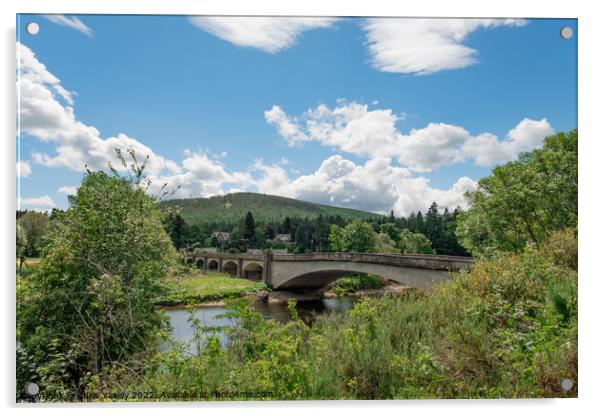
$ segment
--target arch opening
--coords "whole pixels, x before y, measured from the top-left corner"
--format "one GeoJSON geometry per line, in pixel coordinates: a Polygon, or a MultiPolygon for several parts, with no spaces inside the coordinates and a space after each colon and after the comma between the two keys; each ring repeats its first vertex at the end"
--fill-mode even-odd
{"type": "Polygon", "coordinates": [[[204,267],[204,263],[203,259],[199,259],[198,261],[197,259],[196,266],[197,268],[202,270],[204,267]]]}
{"type": "Polygon", "coordinates": [[[193,258],[189,258],[187,259],[186,259],[185,263],[189,265],[192,265],[194,262],[193,258]]]}
{"type": "MultiPolygon", "coordinates": [[[[334,270],[323,270],[311,272],[299,275],[277,286],[277,289],[285,290],[304,289],[324,289],[339,279],[345,277],[349,277],[363,274],[367,274],[362,271],[340,270],[332,269],[334,270]]],[[[371,274],[378,277],[384,282],[396,284],[394,280],[380,274],[370,273],[371,274]]]]}
{"type": "Polygon", "coordinates": [[[225,263],[223,267],[223,271],[233,277],[237,276],[238,267],[236,263],[232,261],[229,261],[225,263]]]}
{"type": "Polygon", "coordinates": [[[255,263],[249,263],[244,269],[243,277],[247,279],[254,280],[260,280],[262,279],[263,271],[263,267],[255,263]]]}
{"type": "Polygon", "coordinates": [[[219,262],[216,260],[210,260],[208,263],[208,270],[211,271],[218,271],[219,269],[219,262]]]}

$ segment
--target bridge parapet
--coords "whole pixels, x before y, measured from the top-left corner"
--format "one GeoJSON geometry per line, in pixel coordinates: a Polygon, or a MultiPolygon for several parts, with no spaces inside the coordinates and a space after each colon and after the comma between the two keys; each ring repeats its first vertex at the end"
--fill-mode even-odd
{"type": "Polygon", "coordinates": [[[339,253],[324,252],[322,253],[300,254],[273,254],[272,261],[302,262],[313,261],[332,261],[357,262],[378,264],[402,267],[423,268],[437,270],[457,270],[470,267],[473,263],[473,259],[469,257],[439,255],[417,254],[390,254],[368,253],[349,253],[351,252],[339,253]]]}

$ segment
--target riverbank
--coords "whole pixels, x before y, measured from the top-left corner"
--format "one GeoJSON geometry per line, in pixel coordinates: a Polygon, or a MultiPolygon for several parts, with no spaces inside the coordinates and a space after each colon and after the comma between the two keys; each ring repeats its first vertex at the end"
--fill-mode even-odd
{"type": "Polygon", "coordinates": [[[342,296],[358,298],[365,297],[375,297],[387,294],[399,294],[409,288],[399,284],[381,281],[371,281],[371,284],[349,284],[349,282],[361,282],[360,277],[345,277],[335,283],[325,290],[321,289],[302,292],[280,291],[270,291],[263,282],[237,278],[224,273],[212,272],[205,274],[196,271],[192,271],[184,274],[168,277],[166,285],[166,294],[157,299],[156,305],[164,309],[201,306],[224,306],[226,299],[245,297],[251,298],[255,302],[271,304],[285,304],[291,299],[299,302],[304,301],[313,301],[325,298],[327,299],[338,298],[342,296]]]}
{"type": "Polygon", "coordinates": [[[245,296],[260,291],[266,290],[266,285],[262,282],[236,278],[224,273],[212,272],[205,274],[195,271],[190,272],[168,277],[165,284],[165,293],[156,299],[155,304],[161,307],[178,307],[202,304],[212,303],[217,305],[225,299],[245,296]]]}

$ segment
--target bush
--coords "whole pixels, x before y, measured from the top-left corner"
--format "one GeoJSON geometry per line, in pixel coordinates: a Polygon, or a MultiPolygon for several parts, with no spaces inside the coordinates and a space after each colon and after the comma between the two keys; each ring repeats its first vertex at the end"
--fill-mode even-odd
{"type": "Polygon", "coordinates": [[[70,198],[70,208],[58,218],[47,236],[47,243],[40,263],[18,293],[17,321],[20,347],[17,353],[17,391],[22,393],[24,383],[32,381],[40,384],[43,400],[81,400],[86,381],[114,365],[130,365],[140,355],[157,347],[156,334],[162,324],[162,317],[155,309],[153,300],[161,288],[160,283],[168,269],[175,263],[177,255],[161,223],[161,214],[154,199],[146,194],[141,182],[143,165],[137,172],[134,181],[102,172],[87,172],[75,196],[70,198]]]}

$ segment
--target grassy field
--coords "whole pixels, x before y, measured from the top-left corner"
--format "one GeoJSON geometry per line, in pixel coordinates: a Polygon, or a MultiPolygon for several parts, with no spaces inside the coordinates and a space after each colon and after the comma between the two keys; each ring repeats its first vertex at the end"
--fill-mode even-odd
{"type": "Polygon", "coordinates": [[[265,289],[265,283],[236,278],[224,273],[210,272],[205,275],[198,272],[192,272],[187,274],[170,277],[167,281],[167,294],[161,297],[156,301],[159,305],[195,304],[207,301],[240,296],[246,293],[254,292],[260,290],[265,289]]]}

